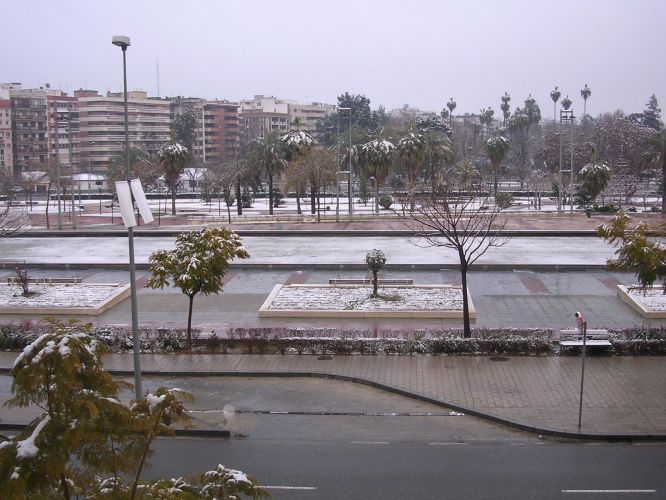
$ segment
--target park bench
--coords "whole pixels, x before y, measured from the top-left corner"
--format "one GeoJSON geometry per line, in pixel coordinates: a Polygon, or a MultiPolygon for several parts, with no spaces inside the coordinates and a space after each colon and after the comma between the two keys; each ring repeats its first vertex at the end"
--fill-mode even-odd
{"type": "MultiPolygon", "coordinates": [[[[38,284],[78,284],[82,282],[82,279],[78,277],[72,278],[29,278],[28,281],[29,283],[38,284]]],[[[7,277],[7,284],[19,284],[19,280],[14,276],[9,276],[11,277],[7,277]]]]}
{"type": "MultiPolygon", "coordinates": [[[[329,279],[329,285],[368,285],[372,284],[372,279],[329,279]]],[[[413,279],[378,279],[378,285],[413,285],[413,279]]]]}
{"type": "MultiPolygon", "coordinates": [[[[611,344],[608,330],[604,329],[587,329],[586,334],[586,346],[591,347],[611,347],[611,344]]],[[[583,346],[583,340],[578,329],[564,329],[560,331],[560,338],[559,342],[560,348],[581,347],[583,346]]]]}

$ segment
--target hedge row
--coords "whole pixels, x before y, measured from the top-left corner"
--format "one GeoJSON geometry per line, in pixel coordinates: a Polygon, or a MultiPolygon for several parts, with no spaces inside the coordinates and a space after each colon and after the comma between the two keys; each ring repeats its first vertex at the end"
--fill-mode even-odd
{"type": "MultiPolygon", "coordinates": [[[[495,354],[518,355],[545,355],[553,352],[555,344],[552,340],[552,331],[548,329],[478,329],[473,331],[473,337],[466,339],[460,329],[425,330],[421,329],[389,330],[319,328],[231,328],[226,337],[219,337],[214,334],[206,338],[199,338],[201,332],[193,331],[193,338],[197,349],[212,352],[274,353],[323,354],[495,354]]],[[[615,355],[666,355],[666,327],[637,327],[628,329],[610,331],[610,338],[615,355]]],[[[186,329],[140,328],[141,350],[145,352],[176,352],[187,348],[186,339],[186,329]]],[[[19,350],[29,344],[39,336],[53,328],[53,324],[43,322],[36,325],[27,322],[21,325],[9,324],[0,324],[0,349],[19,350]]],[[[86,331],[92,336],[103,342],[112,350],[131,350],[133,346],[131,329],[124,327],[97,327],[79,323],[71,324],[68,328],[86,331]]]]}
{"type": "Polygon", "coordinates": [[[383,331],[319,328],[237,328],[230,330],[228,338],[218,340],[220,349],[226,351],[231,348],[242,350],[249,353],[262,353],[274,350],[283,354],[292,352],[300,354],[415,354],[471,353],[482,354],[534,354],[541,355],[550,353],[553,348],[551,340],[552,331],[539,329],[522,330],[514,329],[484,329],[476,331],[474,338],[464,338],[462,330],[453,329],[439,330],[419,330],[383,331]]]}

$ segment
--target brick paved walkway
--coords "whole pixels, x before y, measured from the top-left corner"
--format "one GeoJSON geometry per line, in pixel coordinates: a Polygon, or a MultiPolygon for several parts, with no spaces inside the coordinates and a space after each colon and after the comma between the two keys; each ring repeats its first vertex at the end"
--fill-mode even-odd
{"type": "MultiPolygon", "coordinates": [[[[328,361],[318,360],[316,356],[280,355],[218,355],[196,354],[150,355],[142,355],[142,371],[147,372],[161,372],[171,374],[202,373],[267,375],[274,374],[315,374],[354,378],[370,383],[482,413],[514,423],[541,429],[577,433],[577,425],[581,359],[577,357],[510,357],[505,361],[495,361],[489,356],[337,356],[328,361]]],[[[662,386],[666,376],[666,359],[658,357],[588,357],[582,427],[582,434],[658,436],[666,438],[666,392],[662,386]]],[[[105,357],[105,367],[110,370],[129,371],[133,368],[131,354],[112,354],[105,357]]],[[[10,367],[16,353],[0,353],[0,367],[10,367]]],[[[1,407],[0,418],[8,409],[1,407]]]]}

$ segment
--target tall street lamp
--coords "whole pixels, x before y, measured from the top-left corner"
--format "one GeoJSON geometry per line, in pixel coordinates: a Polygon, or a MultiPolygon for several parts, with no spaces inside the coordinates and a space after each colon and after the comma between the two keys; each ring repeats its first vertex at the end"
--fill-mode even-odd
{"type": "MultiPolygon", "coordinates": [[[[140,400],[142,396],[140,360],[140,341],[138,331],[137,292],[136,291],[136,275],[134,253],[134,247],[133,228],[131,225],[128,229],[129,254],[131,299],[131,306],[133,345],[134,374],[135,390],[136,399],[140,400]]],[[[122,48],[123,64],[124,98],[124,122],[125,144],[126,168],[126,179],[129,185],[131,178],[131,171],[129,150],[128,113],[127,77],[126,66],[126,49],[131,45],[129,37],[123,36],[114,36],[111,43],[122,48]]]]}
{"type": "Polygon", "coordinates": [[[351,219],[353,212],[353,199],[352,176],[352,111],[351,107],[338,107],[338,111],[349,111],[349,149],[348,154],[349,162],[347,174],[348,174],[348,201],[349,207],[348,207],[350,218],[351,219]]]}

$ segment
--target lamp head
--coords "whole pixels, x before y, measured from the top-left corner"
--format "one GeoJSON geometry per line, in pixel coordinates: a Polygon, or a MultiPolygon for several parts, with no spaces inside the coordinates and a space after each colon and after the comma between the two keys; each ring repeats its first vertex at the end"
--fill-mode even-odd
{"type": "Polygon", "coordinates": [[[125,49],[131,45],[130,40],[130,38],[126,36],[113,36],[112,39],[112,44],[120,47],[124,50],[125,49]]]}

